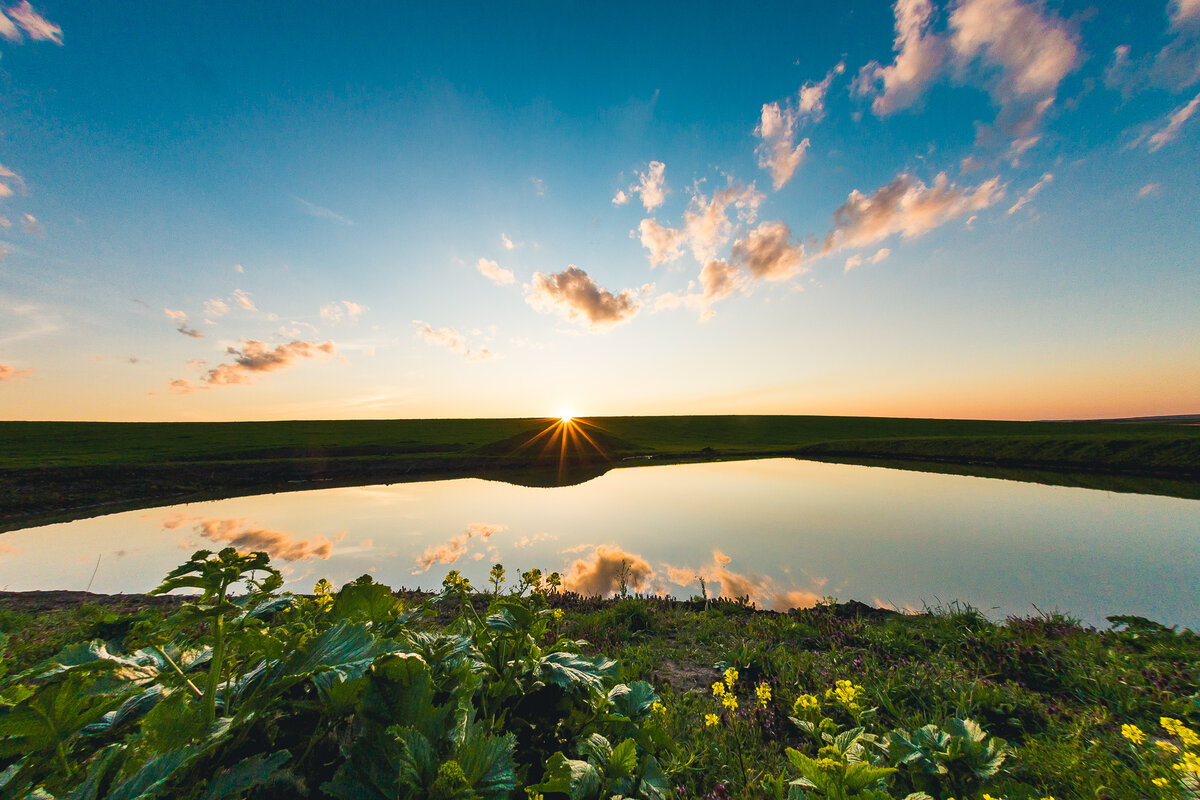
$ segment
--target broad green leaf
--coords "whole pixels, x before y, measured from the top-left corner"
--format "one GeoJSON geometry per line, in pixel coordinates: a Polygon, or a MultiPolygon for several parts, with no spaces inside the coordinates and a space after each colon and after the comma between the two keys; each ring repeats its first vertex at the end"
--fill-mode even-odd
{"type": "Polygon", "coordinates": [[[611,780],[617,780],[623,778],[631,778],[635,775],[637,768],[637,750],[635,740],[628,738],[612,748],[605,770],[605,777],[611,780]]]}
{"type": "Polygon", "coordinates": [[[0,757],[37,754],[53,750],[61,742],[65,742],[79,732],[84,726],[97,720],[107,711],[123,702],[124,695],[99,695],[90,693],[96,679],[96,675],[72,671],[67,672],[38,688],[33,694],[0,716],[0,757]]]}
{"type": "Polygon", "coordinates": [[[290,753],[282,750],[269,755],[257,754],[221,771],[209,781],[200,800],[227,800],[244,796],[247,792],[255,787],[266,783],[276,776],[283,764],[290,759],[290,753]]]}
{"type": "Polygon", "coordinates": [[[528,788],[534,792],[545,793],[552,792],[566,794],[573,800],[591,800],[597,796],[602,786],[600,774],[592,764],[586,761],[568,759],[561,753],[556,753],[549,758],[543,782],[528,788]]]}
{"type": "Polygon", "coordinates": [[[493,736],[471,725],[463,743],[455,751],[455,756],[474,791],[483,800],[503,800],[516,788],[517,784],[513,754],[515,739],[512,734],[493,736]]]}
{"type": "Polygon", "coordinates": [[[896,768],[888,767],[878,767],[862,762],[849,765],[846,770],[844,780],[845,787],[852,792],[858,792],[873,786],[887,776],[897,772],[896,768]]]}
{"type": "Polygon", "coordinates": [[[606,765],[612,756],[612,747],[608,739],[599,733],[593,733],[584,740],[577,743],[577,753],[592,763],[601,766],[606,765]]]}
{"type": "Polygon", "coordinates": [[[335,619],[368,622],[378,624],[392,620],[402,605],[392,592],[391,588],[383,584],[351,582],[343,586],[336,596],[330,615],[335,619]]]}
{"type": "Polygon", "coordinates": [[[636,681],[630,684],[618,684],[609,691],[608,697],[613,706],[615,712],[636,721],[640,720],[649,714],[652,706],[659,698],[652,685],[645,681],[636,681]]]}
{"type": "Polygon", "coordinates": [[[600,658],[592,659],[573,653],[560,651],[546,654],[540,658],[538,666],[548,681],[569,689],[577,689],[583,687],[602,690],[606,680],[614,674],[617,668],[617,663],[610,659],[600,658]]]}

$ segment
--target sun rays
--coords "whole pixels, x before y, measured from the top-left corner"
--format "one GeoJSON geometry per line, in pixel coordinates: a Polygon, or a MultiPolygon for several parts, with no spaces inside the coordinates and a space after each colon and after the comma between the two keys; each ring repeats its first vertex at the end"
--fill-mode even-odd
{"type": "Polygon", "coordinates": [[[569,468],[579,466],[599,460],[612,461],[611,457],[597,435],[602,429],[596,424],[565,409],[556,417],[546,419],[544,427],[516,448],[512,454],[535,453],[534,460],[541,463],[550,460],[556,463],[559,481],[563,480],[569,468]]]}

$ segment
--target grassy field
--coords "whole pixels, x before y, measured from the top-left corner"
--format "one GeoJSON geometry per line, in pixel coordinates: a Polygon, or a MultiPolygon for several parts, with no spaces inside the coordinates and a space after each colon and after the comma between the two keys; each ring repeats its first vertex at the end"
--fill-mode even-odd
{"type": "Polygon", "coordinates": [[[702,459],[789,456],[838,460],[983,467],[1013,471],[1105,475],[1151,480],[1144,491],[1195,496],[1200,493],[1200,426],[1164,423],[1012,422],[809,416],[670,416],[589,418],[566,430],[550,419],[513,419],[144,423],[0,422],[0,530],[114,510],[315,485],[369,483],[480,475],[542,486],[578,482],[611,468],[702,459]]]}

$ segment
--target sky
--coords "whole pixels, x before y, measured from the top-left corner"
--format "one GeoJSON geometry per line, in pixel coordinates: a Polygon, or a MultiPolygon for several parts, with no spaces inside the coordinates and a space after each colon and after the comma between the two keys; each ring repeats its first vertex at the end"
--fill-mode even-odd
{"type": "Polygon", "coordinates": [[[201,420],[751,413],[1026,419],[1099,418],[1200,412],[1200,1],[909,0],[832,3],[476,3],[398,4],[94,3],[21,0],[0,12],[0,419],[201,420]]]}

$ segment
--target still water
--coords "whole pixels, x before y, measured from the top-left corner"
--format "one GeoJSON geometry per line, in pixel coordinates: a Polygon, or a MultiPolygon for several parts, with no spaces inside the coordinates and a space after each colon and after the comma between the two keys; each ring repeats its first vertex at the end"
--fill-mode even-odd
{"type": "Polygon", "coordinates": [[[545,489],[474,479],[330,489],[239,498],[124,513],[0,534],[0,590],[83,589],[106,593],[147,591],[194,550],[228,546],[267,550],[293,590],[308,591],[321,576],[338,585],[366,573],[395,587],[437,587],[449,569],[457,569],[481,588],[493,563],[504,563],[511,581],[520,569],[558,570],[569,587],[591,594],[615,591],[624,562],[628,589],[687,597],[700,594],[700,577],[711,595],[748,596],[761,607],[784,609],[828,596],[916,610],[957,601],[971,604],[995,619],[1057,610],[1102,627],[1107,614],[1134,614],[1200,630],[1200,501],[790,459],[616,469],[582,485],[545,489]]]}

